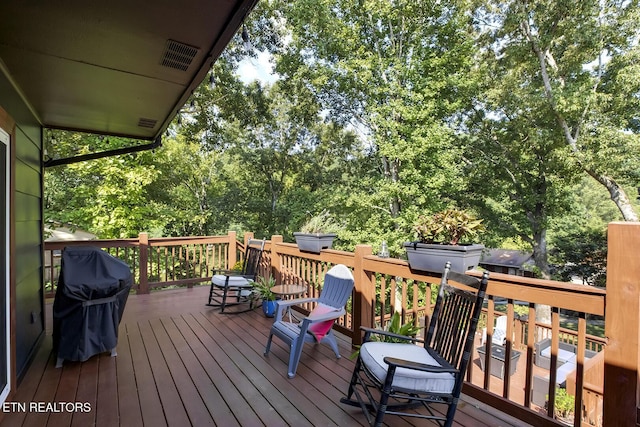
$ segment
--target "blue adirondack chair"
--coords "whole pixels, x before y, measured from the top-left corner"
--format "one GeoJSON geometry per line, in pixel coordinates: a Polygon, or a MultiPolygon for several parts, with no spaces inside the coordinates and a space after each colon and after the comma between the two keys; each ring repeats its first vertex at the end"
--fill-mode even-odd
{"type": "Polygon", "coordinates": [[[325,274],[324,285],[319,298],[303,298],[279,301],[276,316],[269,335],[264,354],[268,355],[274,334],[290,346],[290,353],[288,365],[288,378],[294,378],[305,343],[326,343],[332,348],[337,358],[341,358],[337,343],[332,327],[335,321],[346,313],[345,306],[353,291],[354,281],[351,271],[345,266],[340,264],[333,267],[325,274]],[[310,314],[299,321],[286,321],[284,315],[292,306],[316,301],[317,305],[310,314]]]}

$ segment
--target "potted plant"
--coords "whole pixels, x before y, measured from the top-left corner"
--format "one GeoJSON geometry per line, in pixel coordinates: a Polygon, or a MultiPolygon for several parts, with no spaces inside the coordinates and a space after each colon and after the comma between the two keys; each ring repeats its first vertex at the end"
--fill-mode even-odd
{"type": "Polygon", "coordinates": [[[277,297],[270,289],[276,285],[275,277],[274,279],[272,275],[267,278],[260,276],[257,279],[253,288],[253,292],[256,297],[257,298],[262,300],[262,310],[266,317],[274,317],[277,307],[277,297]]]}
{"type": "Polygon", "coordinates": [[[308,219],[302,226],[299,232],[293,232],[299,250],[319,254],[322,249],[331,249],[333,241],[337,234],[338,229],[340,228],[331,215],[327,210],[323,210],[322,212],[308,219]]]}
{"type": "Polygon", "coordinates": [[[464,243],[463,238],[476,236],[483,228],[482,220],[463,210],[455,208],[451,208],[428,216],[420,216],[415,224],[414,229],[418,240],[413,242],[405,242],[403,246],[406,250],[410,267],[416,270],[441,272],[447,261],[451,262],[451,270],[463,272],[476,267],[480,259],[484,246],[480,244],[474,244],[464,243]]]}
{"type": "Polygon", "coordinates": [[[570,395],[565,388],[556,387],[555,403],[554,408],[554,414],[556,419],[561,422],[567,425],[574,425],[574,418],[575,400],[574,396],[570,395]]]}
{"type": "MultiPolygon", "coordinates": [[[[422,327],[415,325],[413,321],[405,323],[401,323],[401,317],[400,313],[396,311],[382,329],[383,331],[398,335],[415,338],[422,328],[422,327]]],[[[371,334],[371,341],[390,342],[399,343],[408,342],[405,340],[386,335],[378,334],[371,334]]],[[[349,356],[353,360],[358,356],[360,349],[357,345],[357,350],[349,356]]],[[[377,329],[381,329],[379,322],[377,325],[377,329]]]]}

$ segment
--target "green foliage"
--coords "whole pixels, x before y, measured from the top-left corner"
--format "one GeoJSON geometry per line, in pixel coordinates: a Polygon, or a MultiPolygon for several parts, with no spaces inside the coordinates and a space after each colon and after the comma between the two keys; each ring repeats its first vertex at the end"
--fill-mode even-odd
{"type": "Polygon", "coordinates": [[[529,306],[520,304],[515,304],[513,307],[516,315],[521,317],[523,316],[527,316],[529,313],[529,306]]]}
{"type": "MultiPolygon", "coordinates": [[[[394,333],[400,335],[411,337],[415,337],[421,328],[415,325],[413,321],[406,323],[401,322],[401,317],[399,312],[394,312],[391,318],[385,325],[384,330],[388,332],[394,333]]],[[[386,342],[402,342],[404,341],[395,338],[381,335],[374,335],[378,340],[386,342]]]]}
{"type": "Polygon", "coordinates": [[[576,8],[551,0],[535,2],[511,2],[507,8],[490,1],[480,3],[473,13],[478,33],[477,69],[483,87],[475,111],[467,117],[471,133],[468,155],[475,153],[475,167],[469,177],[482,197],[476,197],[478,208],[492,230],[499,230],[502,235],[518,237],[530,245],[539,270],[545,275],[549,274],[546,234],[553,220],[571,213],[571,189],[585,173],[607,187],[615,202],[633,212],[624,189],[625,182],[638,183],[638,163],[622,153],[638,152],[638,135],[628,117],[638,117],[638,79],[628,79],[628,72],[633,72],[628,61],[638,55],[637,2],[581,2],[576,8]],[[618,90],[623,86],[635,96],[626,96],[618,90]],[[618,108],[623,105],[628,109],[623,115],[618,108]]]}
{"type": "Polygon", "coordinates": [[[338,233],[341,229],[340,225],[336,222],[329,211],[325,209],[320,213],[310,217],[300,228],[300,233],[317,234],[338,233]]]}
{"type": "Polygon", "coordinates": [[[588,284],[593,286],[604,287],[606,282],[607,240],[606,229],[575,228],[566,230],[561,239],[556,239],[552,255],[560,266],[557,273],[561,280],[570,281],[577,277],[581,279],[584,284],[588,284]]]}
{"type": "Polygon", "coordinates": [[[271,290],[272,287],[276,285],[275,277],[274,279],[273,276],[266,277],[258,276],[253,288],[253,292],[256,297],[266,301],[276,301],[276,296],[271,290]]]}
{"type": "MultiPolygon", "coordinates": [[[[137,236],[139,232],[161,228],[163,221],[162,217],[166,212],[161,204],[149,197],[154,180],[158,177],[159,172],[153,163],[150,151],[70,164],[45,170],[45,220],[74,224],[97,235],[101,238],[125,238],[137,236]]],[[[113,145],[137,145],[136,141],[111,138],[61,131],[53,132],[55,145],[50,147],[49,153],[55,157],[63,157],[111,149],[113,145]]]]}
{"type": "MultiPolygon", "coordinates": [[[[394,312],[389,321],[387,321],[383,329],[384,331],[407,337],[411,337],[415,338],[420,331],[421,327],[416,326],[413,321],[406,323],[402,322],[401,316],[399,312],[394,312]]],[[[407,341],[399,338],[371,333],[370,340],[372,341],[396,343],[406,343],[407,341]]],[[[359,347],[355,352],[350,355],[350,359],[355,359],[359,353],[359,347]]]]}
{"type": "Polygon", "coordinates": [[[557,386],[555,396],[555,414],[560,417],[565,418],[573,416],[575,407],[575,400],[574,396],[570,395],[565,388],[558,388],[557,386]]]}
{"type": "Polygon", "coordinates": [[[445,243],[453,245],[459,244],[462,238],[467,236],[471,238],[475,237],[484,227],[482,219],[478,219],[470,213],[456,208],[451,208],[428,216],[424,215],[419,217],[414,227],[419,240],[424,243],[445,243]]]}

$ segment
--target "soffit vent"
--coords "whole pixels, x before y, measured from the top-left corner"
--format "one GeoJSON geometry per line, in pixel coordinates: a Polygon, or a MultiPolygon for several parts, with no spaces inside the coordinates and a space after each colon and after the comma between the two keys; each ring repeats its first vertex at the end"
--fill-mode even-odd
{"type": "Polygon", "coordinates": [[[158,120],[145,118],[140,118],[138,124],[139,127],[148,128],[153,129],[156,125],[158,120]]]}
{"type": "Polygon", "coordinates": [[[186,71],[199,51],[199,49],[173,40],[168,40],[167,43],[166,48],[161,61],[161,65],[171,68],[177,69],[182,71],[186,71]]]}

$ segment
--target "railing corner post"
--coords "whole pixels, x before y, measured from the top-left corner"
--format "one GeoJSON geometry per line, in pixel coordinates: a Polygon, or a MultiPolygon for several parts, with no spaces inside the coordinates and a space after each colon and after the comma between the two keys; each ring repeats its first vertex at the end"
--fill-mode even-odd
{"type": "Polygon", "coordinates": [[[273,235],[271,238],[271,271],[275,279],[277,284],[282,284],[281,271],[281,261],[280,256],[279,249],[278,245],[284,242],[282,235],[273,235]]]}
{"type": "Polygon", "coordinates": [[[369,245],[357,245],[355,249],[354,270],[355,289],[354,300],[352,305],[353,309],[352,319],[353,325],[353,332],[352,343],[354,346],[362,344],[362,334],[360,331],[360,326],[373,327],[374,311],[375,307],[376,295],[375,283],[372,279],[372,274],[367,273],[364,268],[364,257],[372,254],[372,247],[369,245]]]}
{"type": "Polygon", "coordinates": [[[148,233],[144,232],[140,232],[138,237],[139,245],[139,251],[140,281],[138,291],[139,294],[148,294],[149,292],[148,277],[149,249],[149,242],[148,233]]]}
{"type": "Polygon", "coordinates": [[[253,239],[254,239],[254,233],[252,232],[246,232],[244,235],[244,244],[246,248],[249,244],[249,241],[253,239]]]}
{"type": "Polygon", "coordinates": [[[624,222],[609,223],[608,230],[607,276],[606,291],[605,334],[608,341],[604,349],[604,393],[603,418],[608,425],[636,427],[638,412],[638,378],[640,359],[639,341],[640,331],[640,264],[638,260],[637,250],[640,245],[640,223],[624,222]]]}
{"type": "Polygon", "coordinates": [[[234,231],[228,231],[228,245],[227,262],[227,266],[225,266],[225,269],[232,269],[235,264],[237,260],[237,233],[234,231]]]}

